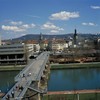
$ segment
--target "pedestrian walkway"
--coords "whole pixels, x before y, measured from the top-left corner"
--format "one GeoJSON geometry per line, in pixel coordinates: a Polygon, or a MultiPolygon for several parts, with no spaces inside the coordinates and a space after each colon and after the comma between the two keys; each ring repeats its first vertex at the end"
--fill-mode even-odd
{"type": "Polygon", "coordinates": [[[45,66],[48,60],[49,56],[48,52],[45,52],[41,53],[34,61],[33,59],[33,63],[32,61],[28,66],[25,66],[28,68],[23,69],[17,76],[15,79],[15,81],[17,81],[15,85],[10,89],[12,90],[8,90],[10,91],[4,96],[2,100],[21,100],[24,96],[26,92],[30,85],[31,85],[32,81],[38,81],[40,80],[42,75],[43,75],[43,72],[45,68],[45,66]]]}

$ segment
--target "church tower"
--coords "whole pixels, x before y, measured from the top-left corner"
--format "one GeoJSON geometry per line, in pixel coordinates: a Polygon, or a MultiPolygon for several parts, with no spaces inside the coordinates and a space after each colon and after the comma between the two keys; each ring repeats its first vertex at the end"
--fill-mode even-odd
{"type": "Polygon", "coordinates": [[[77,45],[77,30],[75,28],[74,32],[73,41],[74,45],[77,45]]]}
{"type": "Polygon", "coordinates": [[[39,38],[40,51],[43,51],[44,49],[43,36],[41,32],[39,38]]]}
{"type": "Polygon", "coordinates": [[[1,33],[0,36],[0,46],[2,44],[1,41],[1,33]]]}
{"type": "Polygon", "coordinates": [[[40,35],[39,41],[42,41],[43,40],[43,36],[41,32],[40,35]]]}

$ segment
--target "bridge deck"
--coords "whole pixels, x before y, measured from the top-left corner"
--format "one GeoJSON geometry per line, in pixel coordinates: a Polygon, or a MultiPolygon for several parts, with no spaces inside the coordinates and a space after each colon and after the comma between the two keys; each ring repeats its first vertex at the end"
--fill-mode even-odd
{"type": "Polygon", "coordinates": [[[15,78],[15,82],[16,80],[17,82],[11,89],[3,98],[2,100],[6,100],[7,95],[10,95],[10,100],[21,100],[25,94],[32,81],[39,81],[42,75],[43,75],[43,71],[45,68],[45,66],[48,60],[49,56],[48,57],[48,52],[45,52],[41,53],[34,61],[33,59],[33,63],[32,61],[27,67],[26,65],[26,68],[21,71],[15,78]],[[12,94],[11,94],[13,90],[14,94],[14,98],[12,98],[12,94]]]}

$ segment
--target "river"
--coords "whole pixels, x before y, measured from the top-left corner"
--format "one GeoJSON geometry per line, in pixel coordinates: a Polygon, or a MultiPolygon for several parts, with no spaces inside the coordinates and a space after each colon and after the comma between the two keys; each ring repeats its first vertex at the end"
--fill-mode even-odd
{"type": "Polygon", "coordinates": [[[14,77],[20,72],[18,71],[0,71],[0,90],[3,92],[7,92],[14,84],[14,77]]]}
{"type": "MultiPolygon", "coordinates": [[[[62,69],[58,70],[51,70],[50,79],[49,77],[48,84],[48,91],[60,91],[73,90],[88,89],[96,89],[100,88],[100,68],[86,68],[82,69],[68,69],[60,70],[62,69]]],[[[0,72],[0,89],[2,92],[6,92],[13,86],[14,82],[14,77],[20,72],[18,71],[7,71],[3,72],[0,72]]]]}
{"type": "Polygon", "coordinates": [[[48,84],[48,91],[61,91],[72,90],[76,90],[91,89],[97,89],[99,88],[100,90],[100,68],[92,68],[88,69],[87,68],[83,69],[74,69],[58,70],[51,70],[50,79],[49,77],[48,84]]]}

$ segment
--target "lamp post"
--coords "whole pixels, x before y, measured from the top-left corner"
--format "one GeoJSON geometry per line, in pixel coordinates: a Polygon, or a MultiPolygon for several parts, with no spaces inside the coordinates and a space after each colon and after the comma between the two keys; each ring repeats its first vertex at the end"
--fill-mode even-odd
{"type": "Polygon", "coordinates": [[[77,93],[77,100],[79,100],[79,93],[77,93]]]}

